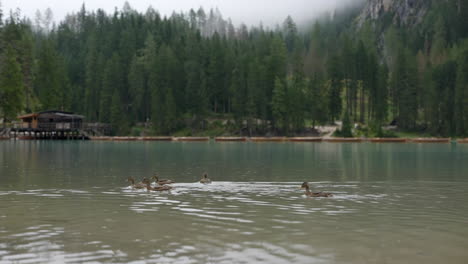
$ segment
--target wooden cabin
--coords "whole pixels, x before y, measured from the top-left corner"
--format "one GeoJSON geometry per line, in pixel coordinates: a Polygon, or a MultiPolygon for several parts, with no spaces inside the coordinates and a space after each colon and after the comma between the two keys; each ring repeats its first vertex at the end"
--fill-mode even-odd
{"type": "Polygon", "coordinates": [[[20,116],[18,118],[22,120],[20,128],[25,130],[42,131],[67,131],[78,130],[82,128],[84,116],[73,114],[75,113],[60,111],[53,110],[51,111],[46,111],[37,113],[33,113],[20,116]]]}

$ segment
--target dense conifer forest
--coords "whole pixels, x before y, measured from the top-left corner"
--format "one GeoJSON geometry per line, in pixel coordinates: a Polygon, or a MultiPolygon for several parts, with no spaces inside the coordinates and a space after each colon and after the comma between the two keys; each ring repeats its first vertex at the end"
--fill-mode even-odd
{"type": "Polygon", "coordinates": [[[350,131],[351,123],[363,123],[373,135],[386,136],[383,126],[395,123],[400,130],[442,136],[468,136],[468,1],[455,0],[427,1],[430,8],[418,24],[408,25],[388,15],[375,20],[357,21],[364,6],[339,9],[332,14],[326,14],[310,25],[298,27],[291,16],[275,27],[234,25],[217,10],[193,10],[164,17],[151,8],[140,14],[128,4],[111,14],[98,10],[87,10],[85,6],[76,13],[68,15],[63,21],[53,23],[50,8],[32,20],[23,17],[19,11],[6,14],[0,10],[0,114],[6,123],[12,121],[21,113],[54,109],[71,111],[85,115],[88,122],[111,123],[115,135],[139,134],[143,126],[156,135],[184,134],[193,135],[212,129],[218,134],[266,135],[294,135],[314,126],[343,120],[343,135],[350,131]]]}

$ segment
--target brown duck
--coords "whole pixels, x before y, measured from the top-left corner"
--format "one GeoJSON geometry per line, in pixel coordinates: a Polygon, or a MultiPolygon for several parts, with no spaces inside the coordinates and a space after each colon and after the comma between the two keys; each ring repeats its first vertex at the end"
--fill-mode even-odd
{"type": "Polygon", "coordinates": [[[306,196],[311,197],[333,197],[333,195],[332,193],[322,192],[311,192],[310,189],[308,182],[304,182],[301,187],[301,189],[306,189],[305,194],[306,196]]]}
{"type": "Polygon", "coordinates": [[[205,184],[209,184],[211,183],[211,179],[208,178],[208,174],[206,173],[204,173],[202,179],[201,178],[200,183],[205,184]]]}
{"type": "Polygon", "coordinates": [[[148,191],[168,191],[172,189],[172,187],[167,185],[152,187],[151,184],[150,180],[149,180],[145,178],[143,181],[144,184],[146,184],[145,188],[146,187],[148,191]]]}
{"type": "Polygon", "coordinates": [[[146,184],[143,183],[144,179],[143,181],[139,183],[135,183],[135,179],[132,177],[128,177],[127,182],[130,182],[131,184],[130,186],[135,189],[141,189],[146,188],[146,184]]]}
{"type": "Polygon", "coordinates": [[[152,178],[158,185],[163,185],[176,183],[174,181],[166,179],[159,179],[157,174],[155,174],[152,178]]]}

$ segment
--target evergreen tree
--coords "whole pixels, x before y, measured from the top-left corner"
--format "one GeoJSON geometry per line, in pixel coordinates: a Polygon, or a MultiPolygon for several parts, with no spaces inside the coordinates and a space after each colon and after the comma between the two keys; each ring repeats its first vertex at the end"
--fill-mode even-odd
{"type": "Polygon", "coordinates": [[[209,57],[207,69],[207,90],[210,101],[212,111],[216,113],[222,112],[223,106],[223,96],[225,91],[224,82],[224,57],[223,50],[220,37],[216,32],[211,41],[209,57]]]}
{"type": "Polygon", "coordinates": [[[336,55],[330,59],[329,64],[328,72],[329,88],[328,92],[329,114],[329,121],[333,122],[338,119],[341,115],[342,109],[341,90],[342,86],[341,84],[342,76],[340,70],[340,62],[338,57],[336,55]]]}
{"type": "MultiPolygon", "coordinates": [[[[287,49],[285,44],[283,40],[278,36],[273,36],[269,42],[269,52],[265,58],[265,77],[266,97],[266,101],[269,102],[272,100],[273,90],[275,86],[276,78],[278,77],[282,80],[284,80],[286,76],[287,62],[287,49]]],[[[272,111],[270,106],[267,112],[271,113],[272,111]]],[[[268,117],[271,118],[271,115],[268,117]]]]}
{"type": "Polygon", "coordinates": [[[375,105],[374,114],[374,119],[379,129],[387,119],[388,113],[388,68],[384,65],[378,68],[378,77],[377,75],[378,82],[377,84],[374,105],[375,105]]]}
{"type": "MultiPolygon", "coordinates": [[[[113,119],[115,120],[122,121],[124,118],[124,110],[125,106],[121,100],[122,92],[123,80],[123,71],[121,67],[121,60],[119,54],[114,53],[111,58],[107,61],[104,72],[102,82],[101,88],[99,96],[99,105],[94,109],[98,109],[98,118],[103,122],[109,122],[111,118],[113,109],[114,113],[118,113],[119,117],[113,119]],[[121,104],[118,108],[114,107],[113,102],[118,102],[121,104]]],[[[118,123],[114,123],[113,125],[118,125],[118,123]]]]}
{"type": "Polygon", "coordinates": [[[288,16],[284,22],[283,23],[283,30],[285,37],[285,43],[287,48],[289,52],[292,52],[296,46],[296,44],[298,41],[298,31],[296,23],[294,21],[291,16],[288,16]]]}
{"type": "Polygon", "coordinates": [[[454,119],[455,123],[456,135],[461,136],[468,136],[468,42],[465,42],[465,45],[459,57],[457,75],[455,94],[454,96],[455,100],[454,111],[454,119]]]}
{"type": "MultiPolygon", "coordinates": [[[[128,78],[129,84],[129,92],[131,104],[132,119],[135,121],[145,122],[148,117],[149,119],[149,113],[145,110],[149,108],[145,104],[146,102],[144,97],[148,95],[147,86],[147,78],[145,70],[145,66],[142,60],[138,57],[134,56],[130,65],[128,78]]],[[[103,86],[103,91],[105,88],[103,86]]]]}
{"type": "Polygon", "coordinates": [[[348,111],[346,111],[343,116],[343,120],[341,132],[341,136],[344,137],[353,137],[352,130],[352,124],[350,120],[350,117],[348,111]]]}
{"type": "Polygon", "coordinates": [[[103,66],[98,64],[98,46],[96,33],[92,33],[87,42],[87,54],[85,64],[85,88],[84,101],[86,112],[86,116],[91,120],[98,120],[99,116],[98,112],[100,87],[99,69],[103,66]]]}
{"type": "Polygon", "coordinates": [[[315,128],[316,124],[321,124],[326,122],[328,117],[328,111],[327,92],[325,88],[324,82],[322,78],[320,73],[316,73],[310,81],[309,81],[307,97],[307,109],[314,128],[315,128]]]}
{"type": "Polygon", "coordinates": [[[165,130],[169,133],[173,131],[177,128],[178,116],[177,112],[177,108],[173,94],[172,90],[170,87],[166,87],[165,104],[165,111],[166,115],[164,119],[166,123],[164,125],[165,130]]]}
{"type": "MultiPolygon", "coordinates": [[[[201,116],[204,111],[204,107],[202,95],[201,91],[202,83],[202,75],[201,71],[202,65],[201,63],[200,40],[201,42],[200,35],[196,34],[190,34],[186,48],[187,60],[184,65],[184,70],[186,77],[185,94],[184,92],[185,98],[184,104],[187,112],[194,116],[201,116]]],[[[196,21],[192,22],[196,24],[196,21]]]]}
{"type": "Polygon", "coordinates": [[[7,120],[14,120],[19,112],[20,113],[23,108],[23,94],[24,96],[21,67],[17,61],[17,57],[16,53],[11,45],[7,45],[6,49],[1,62],[2,66],[0,70],[0,109],[4,119],[7,120]]]}
{"type": "Polygon", "coordinates": [[[130,131],[129,129],[129,125],[126,118],[124,118],[124,111],[122,101],[119,94],[119,91],[114,91],[111,101],[110,118],[110,122],[112,126],[113,130],[116,135],[128,135],[130,131]]]}
{"type": "Polygon", "coordinates": [[[440,16],[435,25],[435,33],[432,41],[433,45],[431,52],[431,61],[433,65],[437,65],[443,63],[446,58],[446,54],[447,37],[447,33],[444,19],[440,16]]]}
{"type": "Polygon", "coordinates": [[[46,40],[42,44],[42,46],[39,52],[39,60],[37,74],[35,81],[35,90],[37,91],[39,99],[43,109],[52,110],[54,109],[65,110],[66,105],[64,105],[64,94],[66,83],[66,78],[63,64],[61,59],[57,53],[51,42],[46,40]]]}
{"type": "Polygon", "coordinates": [[[287,111],[288,119],[290,120],[292,128],[295,132],[300,132],[304,128],[305,116],[305,93],[307,85],[306,80],[299,78],[288,82],[287,93],[287,100],[288,100],[287,104],[288,108],[287,111]]]}
{"type": "Polygon", "coordinates": [[[277,77],[275,81],[275,86],[273,92],[272,105],[272,109],[273,113],[274,123],[276,127],[281,129],[287,133],[289,124],[288,122],[287,107],[288,109],[287,100],[287,95],[286,91],[285,86],[281,79],[277,77]]]}
{"type": "Polygon", "coordinates": [[[233,114],[237,124],[240,128],[242,125],[243,121],[247,114],[246,111],[246,106],[244,98],[246,98],[246,84],[244,74],[240,68],[236,67],[233,72],[232,80],[230,89],[232,94],[233,94],[232,105],[233,114]]]}
{"type": "MultiPolygon", "coordinates": [[[[366,96],[368,92],[370,84],[369,83],[369,78],[371,78],[369,70],[369,60],[367,52],[363,41],[359,41],[356,53],[356,80],[362,84],[356,87],[361,89],[355,91],[360,94],[354,98],[360,102],[355,102],[355,106],[359,105],[359,120],[362,124],[365,122],[366,106],[365,101],[366,103],[366,96]]],[[[355,111],[356,117],[358,113],[355,109],[355,111]]]]}
{"type": "Polygon", "coordinates": [[[418,107],[417,102],[417,73],[410,60],[411,56],[409,55],[407,50],[400,50],[396,61],[395,70],[392,75],[392,84],[394,92],[393,104],[396,106],[397,116],[399,126],[404,129],[414,129],[416,125],[418,107]]]}

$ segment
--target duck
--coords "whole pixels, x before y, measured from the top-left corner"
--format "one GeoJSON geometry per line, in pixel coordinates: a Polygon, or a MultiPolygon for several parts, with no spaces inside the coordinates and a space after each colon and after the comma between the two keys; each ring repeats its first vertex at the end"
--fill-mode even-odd
{"type": "Polygon", "coordinates": [[[306,189],[305,194],[306,196],[311,197],[333,197],[333,195],[332,193],[322,192],[311,192],[310,189],[308,182],[304,182],[301,187],[301,189],[306,189]]]}
{"type": "Polygon", "coordinates": [[[167,185],[152,187],[151,184],[150,180],[149,180],[145,178],[143,181],[144,184],[148,191],[168,191],[172,189],[172,187],[167,185]]]}
{"type": "Polygon", "coordinates": [[[132,177],[128,177],[127,182],[130,182],[131,184],[130,186],[135,189],[141,189],[146,188],[146,184],[144,184],[144,181],[146,178],[141,182],[139,183],[135,183],[135,179],[132,177]]]}
{"type": "Polygon", "coordinates": [[[159,185],[163,185],[176,183],[174,181],[166,179],[161,179],[161,180],[159,179],[157,174],[156,174],[151,178],[159,185]]]}
{"type": "Polygon", "coordinates": [[[211,183],[211,179],[208,178],[208,174],[206,173],[204,173],[202,179],[201,178],[200,183],[205,184],[209,184],[211,183]]]}

